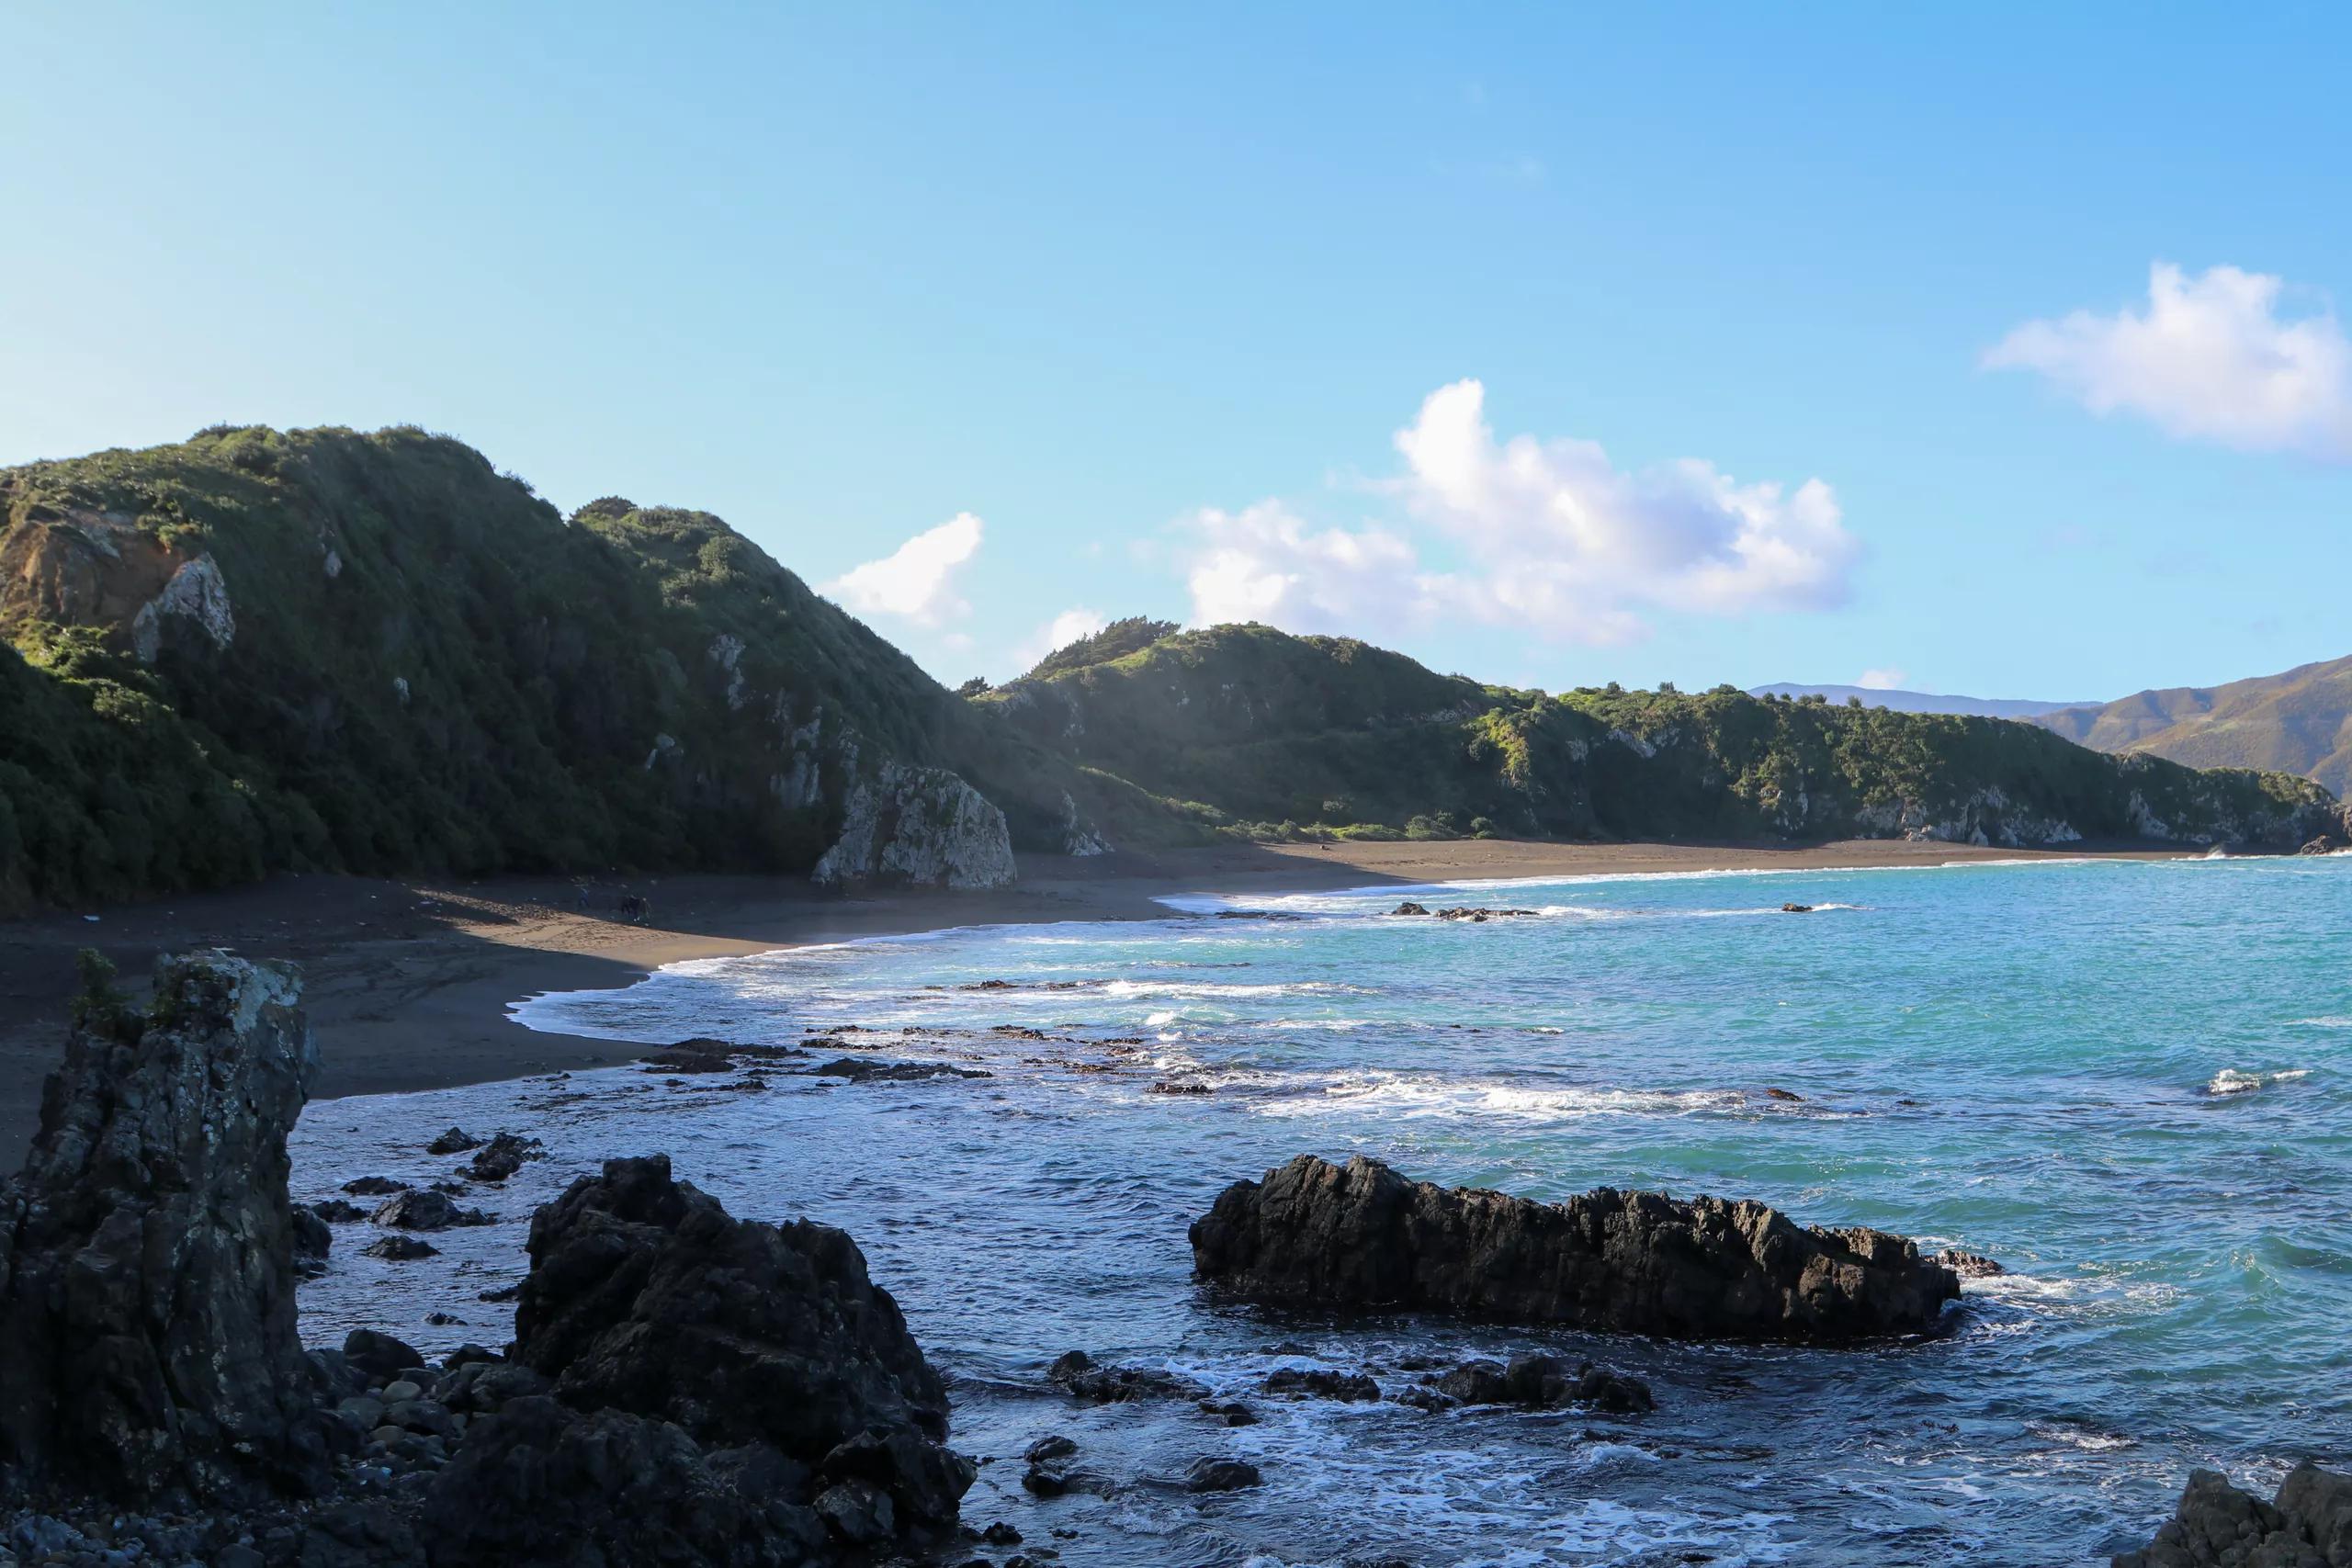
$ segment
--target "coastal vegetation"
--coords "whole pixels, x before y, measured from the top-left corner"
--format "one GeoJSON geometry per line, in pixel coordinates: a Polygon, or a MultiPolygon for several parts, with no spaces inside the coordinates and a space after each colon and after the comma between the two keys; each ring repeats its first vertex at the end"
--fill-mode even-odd
{"type": "Polygon", "coordinates": [[[1193,631],[1136,616],[1053,652],[1019,681],[952,692],[713,514],[605,497],[567,516],[466,445],[409,427],[361,433],[219,426],[180,444],[0,470],[0,914],[232,884],[283,871],[458,874],[725,869],[983,885],[1011,874],[1012,850],[1058,853],[1251,839],[1461,837],[1800,839],[1906,834],[2010,844],[2132,838],[2286,846],[2334,822],[2332,798],[2306,780],[2096,754],[2028,725],[1710,693],[1516,690],[1438,672],[1367,643],[1234,625],[1193,631]]]}

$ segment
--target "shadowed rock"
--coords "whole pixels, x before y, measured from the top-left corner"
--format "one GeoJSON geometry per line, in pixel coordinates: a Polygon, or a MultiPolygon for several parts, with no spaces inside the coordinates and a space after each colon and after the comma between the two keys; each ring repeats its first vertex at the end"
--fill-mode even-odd
{"type": "Polygon", "coordinates": [[[1258,1181],[1236,1182],[1190,1230],[1198,1277],[1261,1303],[1350,1310],[1407,1310],[1680,1337],[1836,1342],[1935,1330],[1960,1287],[1951,1269],[1922,1259],[1912,1241],[1870,1229],[1803,1228],[1762,1203],[1600,1190],[1558,1204],[1410,1181],[1381,1163],[1356,1156],[1342,1167],[1304,1155],[1258,1181]]]}
{"type": "Polygon", "coordinates": [[[705,1449],[752,1445],[774,1451],[797,1480],[775,1495],[816,1509],[842,1542],[861,1549],[930,1541],[952,1529],[974,1467],[946,1448],[947,1398],[889,1294],[869,1282],[862,1253],[844,1232],[802,1220],[775,1226],[731,1218],[713,1198],[673,1179],[666,1156],[607,1161],[600,1177],[582,1179],[534,1217],[528,1245],[533,1268],[517,1302],[514,1359],[549,1378],[560,1399],[580,1410],[616,1410],[673,1423],[705,1449]]]}
{"type": "Polygon", "coordinates": [[[181,1493],[217,1497],[268,1485],[306,1493],[324,1482],[329,1429],[315,1408],[314,1373],[295,1332],[297,1232],[288,1194],[287,1137],[318,1066],[293,971],[209,953],[165,959],[156,967],[154,1008],[142,1017],[109,997],[95,974],[61,1065],[45,1088],[40,1134],[23,1171],[0,1189],[0,1456],[25,1479],[130,1501],[181,1493]]]}
{"type": "Polygon", "coordinates": [[[2231,1485],[2223,1475],[2209,1470],[2194,1470],[2172,1519],[2163,1524],[2148,1547],[2114,1557],[2114,1568],[2352,1568],[2352,1476],[2324,1471],[2307,1462],[2288,1474],[2270,1504],[2231,1485]]]}

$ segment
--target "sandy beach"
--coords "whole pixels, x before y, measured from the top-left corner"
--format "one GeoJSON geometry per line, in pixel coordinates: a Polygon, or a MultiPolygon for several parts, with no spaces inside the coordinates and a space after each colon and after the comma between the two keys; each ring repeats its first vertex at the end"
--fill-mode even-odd
{"type": "Polygon", "coordinates": [[[0,1162],[17,1164],[37,1123],[41,1081],[58,1059],[79,948],[96,948],[119,966],[125,987],[141,990],[156,953],[205,946],[300,964],[323,1062],[320,1098],[411,1091],[610,1063],[627,1052],[612,1043],[529,1031],[507,1018],[508,1004],[542,992],[623,986],[670,962],[966,924],[1165,916],[1155,897],[1178,893],[1260,894],[1462,879],[1744,869],[1825,869],[2108,853],[2161,859],[2178,852],[1986,850],[1937,843],[1861,840],[1798,847],[1711,844],[1567,844],[1491,840],[1224,847],[1148,855],[1024,859],[1018,886],[989,893],[893,892],[843,897],[779,878],[695,876],[601,881],[582,887],[569,878],[504,878],[473,883],[293,875],[232,890],[0,925],[0,1162]],[[643,924],[619,918],[623,894],[649,900],[643,924]]]}

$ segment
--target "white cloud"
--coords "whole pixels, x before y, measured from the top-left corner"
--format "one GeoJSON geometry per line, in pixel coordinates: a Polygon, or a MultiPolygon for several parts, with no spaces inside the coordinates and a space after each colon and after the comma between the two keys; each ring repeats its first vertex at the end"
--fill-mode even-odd
{"type": "Polygon", "coordinates": [[[1014,649],[1012,658],[1019,670],[1026,671],[1049,654],[1104,629],[1108,623],[1102,614],[1090,608],[1073,607],[1058,614],[1014,649]]]}
{"type": "Polygon", "coordinates": [[[1810,479],[1791,493],[1773,483],[1740,485],[1702,459],[1686,459],[1634,473],[1617,469],[1595,442],[1517,435],[1498,445],[1483,414],[1484,386],[1473,378],[1438,389],[1394,440],[1407,471],[1373,488],[1398,499],[1418,529],[1312,527],[1279,501],[1263,501],[1236,514],[1207,508],[1186,520],[1201,542],[1187,562],[1196,623],[1255,618],[1296,630],[1340,629],[1376,637],[1391,620],[1452,617],[1526,628],[1548,637],[1592,643],[1625,642],[1646,633],[1645,612],[1660,609],[1717,615],[1831,606],[1844,600],[1859,543],[1846,531],[1831,488],[1810,479]],[[1458,558],[1448,568],[1427,564],[1430,546],[1458,558]]]}
{"type": "Polygon", "coordinates": [[[883,614],[901,617],[922,626],[935,627],[969,615],[970,605],[956,593],[956,578],[980,548],[985,529],[981,518],[962,512],[945,523],[911,537],[888,557],[862,564],[820,589],[859,615],[883,614]]]}
{"type": "Polygon", "coordinates": [[[1907,678],[1905,671],[1899,668],[1872,668],[1862,671],[1856,683],[1862,688],[1875,690],[1892,690],[1903,688],[1907,678]]]}
{"type": "Polygon", "coordinates": [[[2352,345],[2331,310],[2288,319],[2278,313],[2285,285],[2280,277],[2219,265],[2194,277],[2161,261],[2152,265],[2146,310],[2102,315],[2078,310],[2061,319],[2031,321],[2015,329],[1983,356],[1986,367],[2037,370],[2098,414],[2126,411],[2146,418],[2172,435],[2210,440],[2240,449],[2293,451],[2326,457],[2352,458],[2352,345]]]}
{"type": "Polygon", "coordinates": [[[1183,520],[1197,542],[1186,564],[1195,625],[1258,621],[1301,632],[1334,631],[1368,636],[1390,616],[1426,615],[1431,604],[1411,541],[1378,527],[1314,529],[1277,500],[1269,499],[1235,513],[1204,507],[1183,520]]]}

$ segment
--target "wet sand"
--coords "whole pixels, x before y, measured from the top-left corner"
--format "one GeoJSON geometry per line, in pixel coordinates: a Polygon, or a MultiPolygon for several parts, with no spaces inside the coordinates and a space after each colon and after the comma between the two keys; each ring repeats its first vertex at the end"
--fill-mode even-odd
{"type": "MultiPolygon", "coordinates": [[[[621,987],[670,962],[956,925],[1165,916],[1154,897],[1178,893],[1262,894],[1447,880],[1760,868],[1824,869],[2074,855],[1867,840],[1802,847],[1704,844],[1575,844],[1464,841],[1228,847],[1084,859],[1023,857],[1017,887],[989,893],[891,892],[845,897],[784,878],[707,876],[597,881],[505,878],[474,883],[306,876],[137,905],[0,924],[0,1170],[17,1166],[37,1124],[41,1080],[58,1059],[79,948],[96,948],[119,966],[125,987],[141,992],[156,954],[205,946],[300,964],[323,1065],[319,1097],[413,1091],[622,1060],[628,1046],[527,1030],[507,1018],[507,1004],[546,991],[621,987]],[[622,895],[645,897],[650,910],[641,925],[620,919],[622,895]]],[[[2103,852],[2162,858],[2167,852],[2128,849],[2103,852]]]]}

